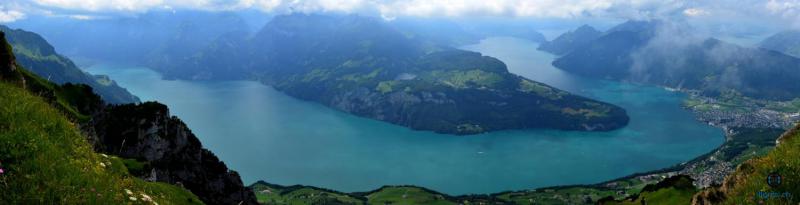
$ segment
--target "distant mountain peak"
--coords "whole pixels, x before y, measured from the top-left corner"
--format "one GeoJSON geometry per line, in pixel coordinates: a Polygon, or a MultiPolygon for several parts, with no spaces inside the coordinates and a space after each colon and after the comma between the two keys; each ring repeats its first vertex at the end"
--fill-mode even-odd
{"type": "Polygon", "coordinates": [[[580,47],[593,40],[594,40],[602,35],[602,32],[598,31],[594,28],[588,25],[582,25],[576,29],[565,33],[552,40],[553,41],[544,42],[540,45],[538,49],[544,51],[552,53],[558,55],[563,55],[575,49],[580,47]]]}
{"type": "Polygon", "coordinates": [[[575,32],[587,32],[598,31],[595,28],[587,24],[585,24],[581,26],[576,29],[575,32]]]}
{"type": "Polygon", "coordinates": [[[53,46],[39,34],[19,29],[12,29],[8,27],[0,25],[0,31],[4,32],[9,44],[13,46],[13,51],[16,57],[16,62],[21,66],[34,73],[58,84],[71,83],[85,84],[91,87],[108,102],[116,104],[138,102],[138,98],[114,83],[108,84],[102,84],[97,81],[97,77],[83,71],[74,64],[72,60],[56,52],[53,46]]]}
{"type": "Polygon", "coordinates": [[[775,34],[765,39],[759,43],[758,47],[765,49],[779,52],[799,58],[800,58],[800,30],[786,30],[775,34]]]}
{"type": "Polygon", "coordinates": [[[660,26],[664,24],[664,21],[655,19],[653,20],[629,20],[610,29],[605,33],[610,33],[619,31],[642,32],[642,31],[653,30],[653,31],[660,26]]]}
{"type": "Polygon", "coordinates": [[[182,78],[201,76],[207,79],[233,78],[240,79],[258,76],[258,80],[294,97],[319,102],[332,108],[356,115],[384,121],[416,129],[453,134],[474,134],[505,129],[546,128],[577,130],[610,130],[625,126],[629,119],[623,108],[571,94],[509,73],[504,63],[497,59],[447,46],[429,44],[427,39],[410,37],[389,24],[377,18],[351,15],[287,14],[275,17],[255,36],[235,44],[214,44],[184,66],[173,66],[182,69],[170,75],[182,78]]]}
{"type": "Polygon", "coordinates": [[[698,90],[708,95],[716,95],[725,89],[734,89],[749,97],[771,100],[789,100],[799,96],[800,84],[794,83],[800,79],[800,74],[793,72],[800,68],[800,59],[774,52],[768,52],[758,49],[745,48],[716,39],[697,35],[689,24],[682,22],[665,22],[657,21],[629,21],[618,25],[580,49],[576,49],[554,61],[553,65],[561,69],[581,75],[642,82],[698,90]]]}

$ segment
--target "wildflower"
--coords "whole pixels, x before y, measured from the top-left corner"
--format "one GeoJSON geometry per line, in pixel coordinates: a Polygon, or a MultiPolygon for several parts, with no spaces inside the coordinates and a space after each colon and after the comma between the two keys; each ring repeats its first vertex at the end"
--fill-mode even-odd
{"type": "Polygon", "coordinates": [[[1,168],[0,169],[0,174],[4,174],[5,171],[1,168]]]}
{"type": "Polygon", "coordinates": [[[137,198],[135,197],[129,197],[129,200],[133,201],[137,201],[137,198]]]}
{"type": "Polygon", "coordinates": [[[146,202],[152,201],[152,198],[149,196],[143,193],[141,194],[142,198],[142,201],[148,201],[146,202]]]}
{"type": "Polygon", "coordinates": [[[100,164],[101,167],[106,167],[106,166],[102,161],[100,164]]]}
{"type": "Polygon", "coordinates": [[[134,193],[132,191],[128,189],[124,189],[124,192],[125,190],[126,194],[131,195],[134,193]]]}

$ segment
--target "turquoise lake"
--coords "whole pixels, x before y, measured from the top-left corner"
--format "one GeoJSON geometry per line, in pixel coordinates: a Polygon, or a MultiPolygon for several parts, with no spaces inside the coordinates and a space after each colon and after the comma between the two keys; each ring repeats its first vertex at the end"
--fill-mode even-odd
{"type": "Polygon", "coordinates": [[[529,189],[546,186],[596,183],[635,173],[668,167],[701,155],[720,145],[724,138],[721,130],[696,121],[690,112],[680,106],[686,95],[656,87],[582,78],[564,73],[550,65],[555,56],[537,51],[535,43],[517,38],[488,38],[478,44],[462,47],[504,60],[511,72],[578,94],[618,105],[626,109],[632,120],[627,127],[609,132],[589,132],[546,130],[524,130],[502,131],[470,136],[445,135],[413,130],[374,120],[352,116],[315,103],[298,100],[255,82],[243,81],[212,82],[200,81],[162,80],[159,74],[146,68],[111,64],[96,64],[84,69],[93,74],[106,74],[144,101],[158,101],[168,105],[172,113],[185,121],[206,147],[218,155],[230,168],[238,171],[247,185],[258,180],[284,185],[304,184],[347,192],[372,190],[384,185],[418,185],[449,194],[485,193],[529,189]]]}

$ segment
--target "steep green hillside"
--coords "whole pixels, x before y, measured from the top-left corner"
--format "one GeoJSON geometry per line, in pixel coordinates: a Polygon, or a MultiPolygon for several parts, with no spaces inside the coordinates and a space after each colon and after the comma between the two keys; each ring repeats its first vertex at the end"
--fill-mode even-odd
{"type": "Polygon", "coordinates": [[[693,204],[728,204],[732,205],[741,204],[797,204],[800,200],[800,156],[800,125],[787,132],[779,138],[779,142],[775,149],[763,157],[752,159],[744,163],[737,168],[735,172],[728,176],[721,186],[708,189],[696,195],[693,200],[693,204]],[[767,184],[767,176],[773,173],[776,173],[782,176],[782,184],[773,187],[767,184]]]}
{"type": "Polygon", "coordinates": [[[605,198],[598,201],[597,204],[608,205],[638,205],[642,204],[661,205],[667,205],[688,204],[691,202],[692,196],[698,191],[692,183],[694,181],[688,176],[679,175],[665,179],[658,183],[645,186],[638,194],[626,198],[622,200],[616,200],[612,197],[605,198]]]}
{"type": "Polygon", "coordinates": [[[357,16],[336,16],[294,14],[277,16],[252,38],[233,36],[219,39],[193,58],[178,64],[160,66],[160,71],[170,78],[199,79],[253,79],[274,87],[292,96],[321,103],[339,110],[416,129],[455,134],[472,134],[505,129],[548,128],[575,130],[611,130],[627,125],[628,117],[622,108],[582,97],[510,73],[503,62],[481,54],[427,43],[427,39],[419,39],[408,36],[379,19],[357,16]]]}
{"type": "Polygon", "coordinates": [[[70,204],[119,204],[123,203],[144,204],[202,204],[198,198],[187,190],[167,184],[155,182],[146,182],[130,175],[122,158],[95,153],[90,145],[73,123],[66,118],[63,113],[53,108],[40,97],[32,95],[27,91],[14,85],[0,82],[0,161],[3,172],[0,176],[0,201],[12,204],[45,204],[49,203],[70,204]]]}
{"type": "Polygon", "coordinates": [[[52,82],[59,84],[69,83],[84,84],[89,85],[99,95],[106,101],[114,104],[139,102],[139,99],[131,94],[125,89],[120,87],[106,76],[93,76],[80,70],[71,60],[55,52],[55,49],[43,38],[35,33],[17,29],[16,30],[0,25],[0,31],[4,32],[8,41],[13,47],[15,56],[16,54],[17,63],[34,73],[52,82]]]}
{"type": "Polygon", "coordinates": [[[5,40],[5,34],[0,32],[0,78],[0,83],[5,84],[2,107],[8,115],[3,117],[0,132],[5,138],[0,149],[0,163],[9,167],[2,189],[12,191],[6,193],[7,201],[25,204],[53,203],[60,200],[59,204],[91,204],[150,203],[154,201],[169,204],[194,204],[204,202],[211,204],[257,204],[251,190],[244,187],[238,174],[231,170],[212,153],[202,147],[199,141],[179,119],[170,115],[166,106],[153,102],[141,104],[107,105],[86,85],[66,84],[59,86],[28,71],[17,63],[11,47],[5,40]],[[48,114],[39,115],[28,113],[37,110],[48,114]],[[90,194],[85,197],[76,191],[90,194]],[[143,182],[143,178],[155,182],[143,182]],[[122,144],[115,140],[123,140],[122,144]]]}
{"type": "Polygon", "coordinates": [[[42,79],[16,64],[12,49],[5,39],[5,34],[0,31],[0,102],[0,180],[0,201],[11,204],[119,204],[123,203],[144,204],[202,204],[198,198],[187,190],[167,184],[154,182],[146,182],[131,175],[128,169],[130,160],[94,152],[92,145],[77,127],[74,120],[86,122],[88,110],[95,106],[93,102],[101,102],[98,96],[91,94],[91,88],[81,85],[68,84],[59,86],[42,79]]]}

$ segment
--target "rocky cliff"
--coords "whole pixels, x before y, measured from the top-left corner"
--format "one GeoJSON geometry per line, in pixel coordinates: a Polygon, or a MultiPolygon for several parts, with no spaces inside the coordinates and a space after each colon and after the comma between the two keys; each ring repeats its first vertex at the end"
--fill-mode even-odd
{"type": "Polygon", "coordinates": [[[170,115],[167,106],[152,101],[140,104],[113,105],[105,108],[104,112],[100,112],[95,115],[90,123],[89,130],[95,133],[97,140],[95,147],[98,151],[126,158],[138,159],[148,164],[139,176],[147,180],[181,185],[190,190],[207,204],[256,204],[255,197],[252,191],[244,186],[237,172],[231,170],[211,152],[203,148],[200,142],[187,126],[178,118],[170,115]]]}
{"type": "Polygon", "coordinates": [[[97,152],[135,160],[144,165],[141,171],[131,173],[149,181],[157,181],[182,186],[196,195],[206,204],[257,204],[253,191],[244,186],[238,174],[231,170],[211,152],[203,148],[199,140],[181,120],[169,114],[169,110],[165,105],[154,102],[150,102],[138,104],[108,105],[86,85],[76,84],[57,85],[39,77],[17,64],[10,45],[5,40],[5,34],[0,31],[0,77],[3,81],[17,83],[62,111],[69,118],[77,122],[84,134],[97,152]]]}
{"type": "Polygon", "coordinates": [[[0,44],[2,44],[2,48],[0,48],[0,79],[22,81],[22,85],[24,85],[24,79],[19,72],[16,67],[16,59],[12,51],[12,49],[5,39],[5,33],[0,32],[0,44]]]}

